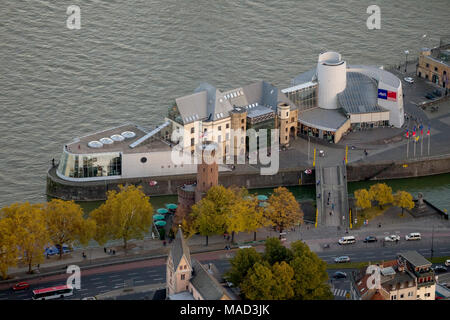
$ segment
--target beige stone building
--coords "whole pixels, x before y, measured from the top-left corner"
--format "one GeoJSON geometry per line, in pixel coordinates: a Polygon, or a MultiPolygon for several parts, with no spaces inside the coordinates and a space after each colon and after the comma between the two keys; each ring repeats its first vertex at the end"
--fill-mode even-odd
{"type": "Polygon", "coordinates": [[[185,241],[180,227],[167,260],[166,275],[166,297],[170,300],[233,300],[237,298],[234,294],[219,283],[220,275],[213,264],[203,265],[190,255],[190,250],[185,241]]]}
{"type": "Polygon", "coordinates": [[[421,77],[434,83],[444,88],[449,88],[450,59],[450,43],[433,49],[425,48],[422,49],[419,55],[419,60],[417,70],[417,76],[421,77]]]}

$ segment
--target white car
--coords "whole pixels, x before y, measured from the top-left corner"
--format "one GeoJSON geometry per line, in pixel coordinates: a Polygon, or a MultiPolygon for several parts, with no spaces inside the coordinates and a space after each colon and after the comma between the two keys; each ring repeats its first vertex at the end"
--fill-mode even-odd
{"type": "Polygon", "coordinates": [[[421,234],[419,233],[411,233],[405,236],[406,241],[407,240],[421,240],[421,234]]]}
{"type": "Polygon", "coordinates": [[[396,235],[389,235],[391,236],[386,236],[384,240],[387,242],[393,242],[398,241],[400,240],[400,236],[396,235]]]}
{"type": "Polygon", "coordinates": [[[446,265],[444,266],[450,266],[450,259],[449,259],[447,260],[446,260],[444,264],[446,265]]]}
{"type": "Polygon", "coordinates": [[[404,80],[406,82],[412,84],[414,83],[414,79],[411,77],[405,77],[404,80]]]}
{"type": "Polygon", "coordinates": [[[338,257],[334,259],[335,263],[341,263],[350,262],[350,257],[346,256],[342,256],[338,257]]]}

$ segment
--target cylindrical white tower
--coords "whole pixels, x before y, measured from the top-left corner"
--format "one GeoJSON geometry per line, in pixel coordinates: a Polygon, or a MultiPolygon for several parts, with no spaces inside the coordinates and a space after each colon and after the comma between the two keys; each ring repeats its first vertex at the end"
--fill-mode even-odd
{"type": "Polygon", "coordinates": [[[318,93],[318,104],[320,108],[329,109],[338,109],[337,100],[337,94],[343,91],[346,87],[346,62],[341,59],[341,55],[336,52],[326,52],[319,55],[317,70],[317,74],[319,86],[318,93]]]}

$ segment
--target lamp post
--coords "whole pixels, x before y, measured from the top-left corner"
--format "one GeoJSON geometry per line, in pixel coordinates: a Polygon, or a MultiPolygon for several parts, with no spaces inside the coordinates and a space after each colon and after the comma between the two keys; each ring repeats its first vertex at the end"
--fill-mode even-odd
{"type": "Polygon", "coordinates": [[[405,55],[405,74],[407,71],[407,57],[409,53],[409,51],[407,50],[404,51],[405,55]]]}
{"type": "Polygon", "coordinates": [[[433,258],[434,248],[434,226],[433,224],[432,231],[432,236],[431,251],[431,256],[430,260],[434,259],[433,258]]]}

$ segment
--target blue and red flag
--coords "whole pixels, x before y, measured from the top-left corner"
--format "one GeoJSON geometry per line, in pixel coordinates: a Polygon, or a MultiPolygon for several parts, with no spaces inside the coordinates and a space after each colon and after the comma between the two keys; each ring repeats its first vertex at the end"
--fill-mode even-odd
{"type": "Polygon", "coordinates": [[[421,135],[423,135],[423,125],[421,124],[419,128],[420,128],[421,132],[421,135]]]}
{"type": "Polygon", "coordinates": [[[415,137],[416,135],[416,127],[415,125],[413,131],[412,136],[415,137]]]}
{"type": "Polygon", "coordinates": [[[427,135],[429,136],[430,134],[430,124],[428,127],[427,135]]]}

